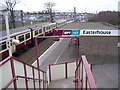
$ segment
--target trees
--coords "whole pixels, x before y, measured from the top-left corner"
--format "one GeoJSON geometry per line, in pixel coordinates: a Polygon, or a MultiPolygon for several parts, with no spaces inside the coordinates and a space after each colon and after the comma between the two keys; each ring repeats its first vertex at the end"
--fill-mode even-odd
{"type": "Polygon", "coordinates": [[[14,12],[14,8],[16,5],[17,4],[21,1],[18,0],[4,0],[4,1],[10,12],[10,23],[13,28],[17,27],[15,25],[15,19],[14,12]]]}
{"type": "Polygon", "coordinates": [[[119,18],[120,12],[114,11],[103,11],[99,12],[99,13],[94,15],[93,18],[89,19],[89,21],[94,21],[105,22],[115,25],[120,25],[120,19],[119,18]]]}
{"type": "Polygon", "coordinates": [[[53,17],[52,12],[53,14],[53,8],[55,5],[55,3],[53,2],[46,2],[48,3],[44,3],[44,6],[48,13],[49,13],[50,17],[50,21],[53,22],[53,17]]]}
{"type": "Polygon", "coordinates": [[[110,24],[118,25],[118,22],[120,22],[120,19],[119,21],[118,16],[119,12],[111,11],[101,11],[103,12],[99,12],[97,16],[97,20],[103,22],[112,23],[110,24]]]}

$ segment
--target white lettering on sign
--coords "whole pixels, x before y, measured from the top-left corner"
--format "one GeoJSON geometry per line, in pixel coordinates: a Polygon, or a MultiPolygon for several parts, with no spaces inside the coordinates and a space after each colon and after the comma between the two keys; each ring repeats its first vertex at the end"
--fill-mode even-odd
{"type": "Polygon", "coordinates": [[[73,34],[79,34],[79,32],[73,32],[73,34]]]}
{"type": "Polygon", "coordinates": [[[64,32],[64,34],[71,34],[71,32],[64,32]]]}
{"type": "Polygon", "coordinates": [[[120,36],[119,34],[119,30],[87,30],[83,29],[85,30],[81,30],[80,35],[81,36],[120,36]]]}
{"type": "MultiPolygon", "coordinates": [[[[120,30],[101,30],[97,29],[97,30],[88,29],[84,29],[80,30],[78,29],[70,30],[70,28],[68,32],[67,29],[65,30],[63,30],[62,35],[69,35],[73,36],[71,35],[80,36],[120,36],[120,30]]],[[[60,31],[59,29],[58,32],[60,31]]]]}

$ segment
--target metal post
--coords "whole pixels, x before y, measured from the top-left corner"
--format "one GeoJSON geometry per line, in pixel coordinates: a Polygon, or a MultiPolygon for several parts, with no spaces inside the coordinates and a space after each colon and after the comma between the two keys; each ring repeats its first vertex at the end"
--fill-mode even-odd
{"type": "Polygon", "coordinates": [[[74,21],[76,21],[76,7],[74,7],[74,21]]]}
{"type": "Polygon", "coordinates": [[[37,68],[39,68],[39,67],[40,63],[39,65],[38,53],[38,45],[37,38],[35,38],[35,44],[36,56],[37,64],[37,68]]]}
{"type": "MultiPolygon", "coordinates": [[[[35,47],[36,55],[37,65],[38,70],[39,68],[40,64],[39,65],[38,53],[38,45],[37,38],[35,38],[35,47]]],[[[38,71],[39,83],[39,90],[41,90],[40,87],[41,87],[40,82],[41,84],[40,78],[40,74],[39,70],[38,71]]]]}
{"type": "Polygon", "coordinates": [[[76,38],[76,60],[78,60],[79,50],[78,41],[79,41],[77,36],[76,38]]]}
{"type": "MultiPolygon", "coordinates": [[[[24,71],[25,77],[27,77],[27,75],[26,64],[24,62],[23,66],[24,64],[24,71]]],[[[27,78],[25,78],[25,83],[26,81],[25,85],[26,83],[26,90],[28,90],[28,82],[27,78]]]]}
{"type": "Polygon", "coordinates": [[[12,47],[11,49],[12,41],[10,39],[10,33],[9,28],[8,15],[8,11],[5,11],[5,21],[6,25],[7,37],[7,47],[9,51],[9,56],[12,56],[12,47]]]}
{"type": "MultiPolygon", "coordinates": [[[[10,59],[11,66],[12,74],[13,79],[16,75],[15,72],[15,70],[14,63],[12,59],[10,59]]],[[[13,83],[14,87],[14,90],[17,90],[17,85],[16,78],[13,83]]]]}

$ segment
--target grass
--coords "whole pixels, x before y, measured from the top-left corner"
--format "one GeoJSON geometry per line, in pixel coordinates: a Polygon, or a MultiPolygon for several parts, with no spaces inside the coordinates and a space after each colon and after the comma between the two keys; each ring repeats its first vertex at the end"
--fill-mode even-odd
{"type": "MultiPolygon", "coordinates": [[[[28,26],[38,24],[43,23],[47,23],[45,22],[33,22],[32,24],[30,23],[25,23],[24,26],[28,26]]],[[[16,28],[20,27],[24,27],[23,26],[22,24],[16,24],[16,28]]],[[[6,26],[0,26],[0,29],[5,30],[6,30],[6,26]]],[[[11,27],[10,29],[12,29],[11,27]]]]}

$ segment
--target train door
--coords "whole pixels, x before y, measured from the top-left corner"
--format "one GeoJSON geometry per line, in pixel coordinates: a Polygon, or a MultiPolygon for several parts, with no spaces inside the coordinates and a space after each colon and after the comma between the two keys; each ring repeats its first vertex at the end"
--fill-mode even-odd
{"type": "MultiPolygon", "coordinates": [[[[16,52],[16,45],[14,44],[12,44],[12,53],[16,52]]],[[[16,39],[14,36],[13,39],[16,39]]]]}
{"type": "Polygon", "coordinates": [[[46,27],[43,27],[43,36],[45,36],[45,35],[46,29],[45,31],[46,27]]]}
{"type": "Polygon", "coordinates": [[[12,47],[12,53],[16,52],[16,45],[13,44],[12,47]]]}

